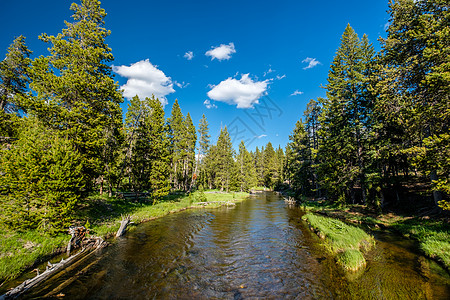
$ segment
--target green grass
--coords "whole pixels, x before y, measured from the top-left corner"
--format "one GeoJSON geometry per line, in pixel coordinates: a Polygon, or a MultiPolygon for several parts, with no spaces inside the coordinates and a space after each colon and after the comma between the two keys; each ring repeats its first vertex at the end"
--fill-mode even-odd
{"type": "Polygon", "coordinates": [[[348,250],[341,252],[339,252],[336,256],[337,263],[345,268],[346,270],[355,272],[366,265],[366,262],[364,257],[361,251],[353,249],[348,249],[348,250]]]}
{"type": "MultiPolygon", "coordinates": [[[[198,208],[202,207],[213,208],[219,207],[224,203],[213,203],[206,205],[198,205],[199,192],[188,195],[181,193],[169,195],[155,205],[150,202],[135,202],[114,198],[110,198],[105,195],[94,195],[89,198],[86,205],[80,209],[77,217],[79,225],[84,225],[88,219],[90,233],[97,236],[106,237],[115,233],[119,228],[122,215],[130,215],[135,224],[151,219],[161,217],[168,214],[189,208],[198,208]]],[[[70,236],[64,232],[51,236],[36,230],[17,232],[11,231],[0,227],[0,283],[18,276],[35,263],[47,258],[59,248],[67,246],[70,236]]],[[[205,193],[207,202],[215,202],[219,201],[236,203],[245,200],[249,193],[209,193],[205,193]]]]}
{"type": "Polygon", "coordinates": [[[37,261],[44,258],[50,254],[55,252],[57,248],[66,246],[70,238],[66,235],[60,234],[56,236],[45,235],[38,231],[33,230],[22,232],[14,232],[3,229],[0,232],[0,282],[6,279],[17,277],[25,268],[33,265],[37,261]]]}
{"type": "Polygon", "coordinates": [[[419,242],[419,247],[426,255],[439,261],[445,266],[447,270],[450,270],[450,225],[439,220],[414,218],[397,222],[392,225],[391,226],[405,235],[415,239],[419,242]]]}
{"type": "Polygon", "coordinates": [[[370,226],[376,226],[394,230],[407,237],[417,240],[420,248],[424,255],[440,262],[446,269],[450,271],[450,225],[443,219],[438,219],[414,217],[404,217],[394,214],[370,214],[365,206],[359,205],[347,205],[341,206],[323,201],[305,201],[302,205],[306,211],[316,212],[320,212],[328,216],[345,220],[350,222],[366,224],[370,226]]]}
{"type": "Polygon", "coordinates": [[[374,239],[360,228],[348,225],[339,220],[327,217],[316,215],[312,213],[308,213],[301,218],[307,221],[320,238],[325,239],[325,244],[331,253],[335,255],[338,263],[347,270],[355,271],[362,266],[365,265],[365,260],[360,250],[369,250],[374,243],[374,239]]]}

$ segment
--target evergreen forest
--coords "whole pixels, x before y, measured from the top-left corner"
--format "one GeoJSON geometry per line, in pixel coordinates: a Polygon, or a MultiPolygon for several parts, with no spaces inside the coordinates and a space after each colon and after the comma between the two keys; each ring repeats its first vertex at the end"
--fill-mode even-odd
{"type": "Polygon", "coordinates": [[[121,193],[132,193],[150,203],[159,203],[172,193],[191,193],[197,190],[215,189],[221,192],[247,192],[256,187],[281,190],[299,199],[322,198],[336,204],[362,204],[379,212],[396,205],[413,206],[418,200],[428,202],[433,210],[440,213],[450,210],[450,14],[447,1],[439,0],[416,1],[410,0],[389,1],[390,20],[386,38],[380,38],[381,49],[378,53],[366,35],[359,36],[349,24],[343,32],[340,45],[329,68],[325,98],[311,99],[296,124],[286,130],[286,136],[291,130],[290,141],[285,148],[271,143],[250,151],[243,142],[233,146],[226,126],[222,127],[217,140],[211,140],[208,121],[205,115],[197,122],[175,100],[168,118],[159,99],[133,97],[124,113],[121,108],[124,98],[112,71],[113,53],[105,41],[111,33],[105,26],[106,13],[97,0],[82,0],[80,4],[72,3],[73,19],[55,36],[44,33],[38,38],[48,45],[48,55],[33,58],[24,36],[17,37],[11,44],[0,66],[0,223],[11,230],[37,229],[50,233],[63,231],[75,221],[93,193],[114,197],[121,193]]]}

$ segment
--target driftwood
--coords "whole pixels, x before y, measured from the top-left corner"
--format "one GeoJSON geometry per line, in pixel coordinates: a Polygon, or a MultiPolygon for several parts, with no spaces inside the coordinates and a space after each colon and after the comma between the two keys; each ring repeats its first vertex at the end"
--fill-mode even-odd
{"type": "Polygon", "coordinates": [[[232,206],[236,204],[230,201],[211,201],[209,202],[197,202],[194,204],[201,205],[206,205],[215,203],[227,205],[231,205],[232,206]]]}
{"type": "Polygon", "coordinates": [[[284,198],[284,200],[287,204],[291,205],[296,204],[296,202],[295,198],[289,196],[288,198],[284,198]]]}
{"type": "Polygon", "coordinates": [[[43,273],[39,274],[33,278],[25,281],[21,284],[0,297],[0,300],[14,299],[22,295],[29,290],[58,272],[67,267],[81,258],[85,256],[83,259],[90,255],[90,254],[94,252],[88,253],[92,249],[96,250],[105,247],[106,243],[102,238],[97,237],[87,241],[85,246],[83,247],[81,251],[71,256],[65,260],[63,258],[59,263],[53,264],[48,261],[46,269],[43,273]]]}
{"type": "Polygon", "coordinates": [[[67,249],[67,255],[70,255],[71,249],[72,251],[72,246],[74,246],[78,244],[84,240],[86,236],[87,232],[86,228],[83,226],[76,227],[74,226],[70,226],[68,232],[71,236],[71,238],[68,244],[67,249]]]}
{"type": "Polygon", "coordinates": [[[122,216],[122,219],[120,227],[116,234],[116,238],[121,236],[125,233],[127,225],[130,224],[131,218],[129,215],[127,216],[122,216]]]}

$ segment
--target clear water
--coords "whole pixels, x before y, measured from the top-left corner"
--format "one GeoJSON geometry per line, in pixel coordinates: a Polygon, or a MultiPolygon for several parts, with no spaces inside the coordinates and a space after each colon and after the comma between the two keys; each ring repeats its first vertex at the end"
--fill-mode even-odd
{"type": "Polygon", "coordinates": [[[287,206],[281,198],[274,193],[260,193],[232,208],[225,207],[213,210],[191,210],[167,216],[163,218],[142,224],[112,245],[92,255],[77,265],[56,275],[39,288],[32,291],[24,298],[59,297],[66,299],[450,299],[450,280],[448,274],[437,265],[416,253],[412,242],[390,234],[376,234],[377,246],[367,254],[368,263],[365,269],[357,273],[345,273],[326,252],[317,236],[311,233],[301,219],[302,209],[287,206]]]}

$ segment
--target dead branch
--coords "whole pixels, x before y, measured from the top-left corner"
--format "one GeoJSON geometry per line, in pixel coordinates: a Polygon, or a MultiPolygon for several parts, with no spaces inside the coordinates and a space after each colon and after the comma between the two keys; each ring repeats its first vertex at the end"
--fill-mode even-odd
{"type": "Polygon", "coordinates": [[[131,216],[127,215],[129,216],[122,216],[122,219],[120,227],[116,234],[116,238],[121,236],[124,235],[125,232],[128,224],[129,224],[131,220],[131,216]]]}

